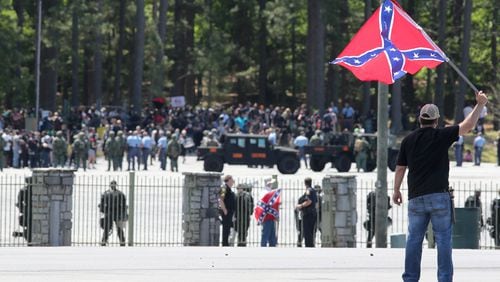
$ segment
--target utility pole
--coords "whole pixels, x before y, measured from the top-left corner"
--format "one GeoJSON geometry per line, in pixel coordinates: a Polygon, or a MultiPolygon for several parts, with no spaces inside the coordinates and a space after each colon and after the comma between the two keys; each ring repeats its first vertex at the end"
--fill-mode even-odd
{"type": "MultiPolygon", "coordinates": [[[[377,171],[376,192],[375,229],[376,248],[387,248],[387,217],[388,213],[387,200],[387,181],[388,137],[388,85],[380,82],[378,84],[378,103],[377,126],[377,171]]],[[[381,5],[384,1],[380,0],[381,5]]]]}
{"type": "Polygon", "coordinates": [[[35,79],[35,89],[36,95],[35,118],[35,122],[36,130],[40,129],[39,128],[39,117],[40,95],[40,65],[41,39],[42,17],[42,0],[38,0],[37,10],[37,14],[36,37],[36,56],[35,79]]]}

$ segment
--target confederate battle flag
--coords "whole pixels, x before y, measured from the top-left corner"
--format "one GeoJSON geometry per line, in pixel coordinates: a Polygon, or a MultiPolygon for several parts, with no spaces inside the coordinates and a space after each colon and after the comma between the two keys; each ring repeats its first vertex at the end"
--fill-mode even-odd
{"type": "Polygon", "coordinates": [[[254,212],[255,217],[259,224],[261,224],[265,221],[279,219],[279,206],[281,202],[281,196],[280,198],[281,191],[281,187],[270,191],[265,194],[259,201],[256,206],[254,212]]]}
{"type": "Polygon", "coordinates": [[[423,67],[434,68],[443,62],[448,61],[447,57],[418,24],[414,22],[406,12],[396,3],[390,0],[386,0],[364,24],[337,58],[330,63],[340,65],[348,69],[359,79],[363,81],[379,81],[390,85],[407,73],[413,74],[417,72],[423,67]]]}

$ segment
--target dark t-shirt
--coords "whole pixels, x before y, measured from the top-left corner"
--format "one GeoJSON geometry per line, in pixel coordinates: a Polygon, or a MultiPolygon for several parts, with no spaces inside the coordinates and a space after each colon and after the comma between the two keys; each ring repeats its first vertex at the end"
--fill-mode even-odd
{"type": "Polygon", "coordinates": [[[311,202],[312,203],[308,206],[303,208],[302,212],[303,210],[304,215],[309,214],[315,213],[317,212],[316,207],[317,201],[318,203],[317,193],[315,189],[311,187],[309,187],[308,186],[307,191],[305,194],[305,200],[310,200],[311,202]]]}
{"type": "Polygon", "coordinates": [[[403,139],[398,157],[397,164],[401,166],[407,166],[409,171],[408,176],[409,199],[428,194],[443,192],[448,190],[449,165],[448,150],[452,143],[458,139],[459,125],[438,129],[427,127],[415,130],[403,139]]]}

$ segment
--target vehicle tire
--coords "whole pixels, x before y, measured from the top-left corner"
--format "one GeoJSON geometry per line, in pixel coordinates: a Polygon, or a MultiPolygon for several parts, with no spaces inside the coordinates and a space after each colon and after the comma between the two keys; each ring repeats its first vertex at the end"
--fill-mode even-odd
{"type": "Polygon", "coordinates": [[[310,162],[310,167],[313,171],[317,172],[321,172],[324,168],[325,167],[325,163],[321,157],[311,157],[310,162]]]}
{"type": "Polygon", "coordinates": [[[278,165],[278,169],[280,173],[285,174],[292,174],[296,173],[300,166],[300,163],[298,158],[290,155],[285,155],[279,160],[278,165]]]}
{"type": "Polygon", "coordinates": [[[342,154],[338,156],[338,157],[335,161],[335,168],[336,168],[338,172],[347,172],[350,170],[352,162],[351,158],[346,154],[342,154]]]}
{"type": "Polygon", "coordinates": [[[209,157],[205,157],[204,162],[204,170],[207,171],[217,172],[221,172],[223,171],[224,163],[223,161],[220,157],[216,157],[213,156],[209,157]]]}

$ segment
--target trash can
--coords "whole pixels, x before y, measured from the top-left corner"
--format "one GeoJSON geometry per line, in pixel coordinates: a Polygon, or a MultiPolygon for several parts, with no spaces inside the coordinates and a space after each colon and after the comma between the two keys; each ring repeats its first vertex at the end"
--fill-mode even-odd
{"type": "Polygon", "coordinates": [[[460,249],[479,249],[480,225],[480,212],[479,208],[455,208],[455,217],[456,221],[453,227],[453,231],[452,235],[453,241],[453,248],[460,249]]]}
{"type": "Polygon", "coordinates": [[[391,234],[390,239],[391,244],[391,248],[405,248],[406,244],[406,234],[402,233],[400,234],[391,234]]]}

